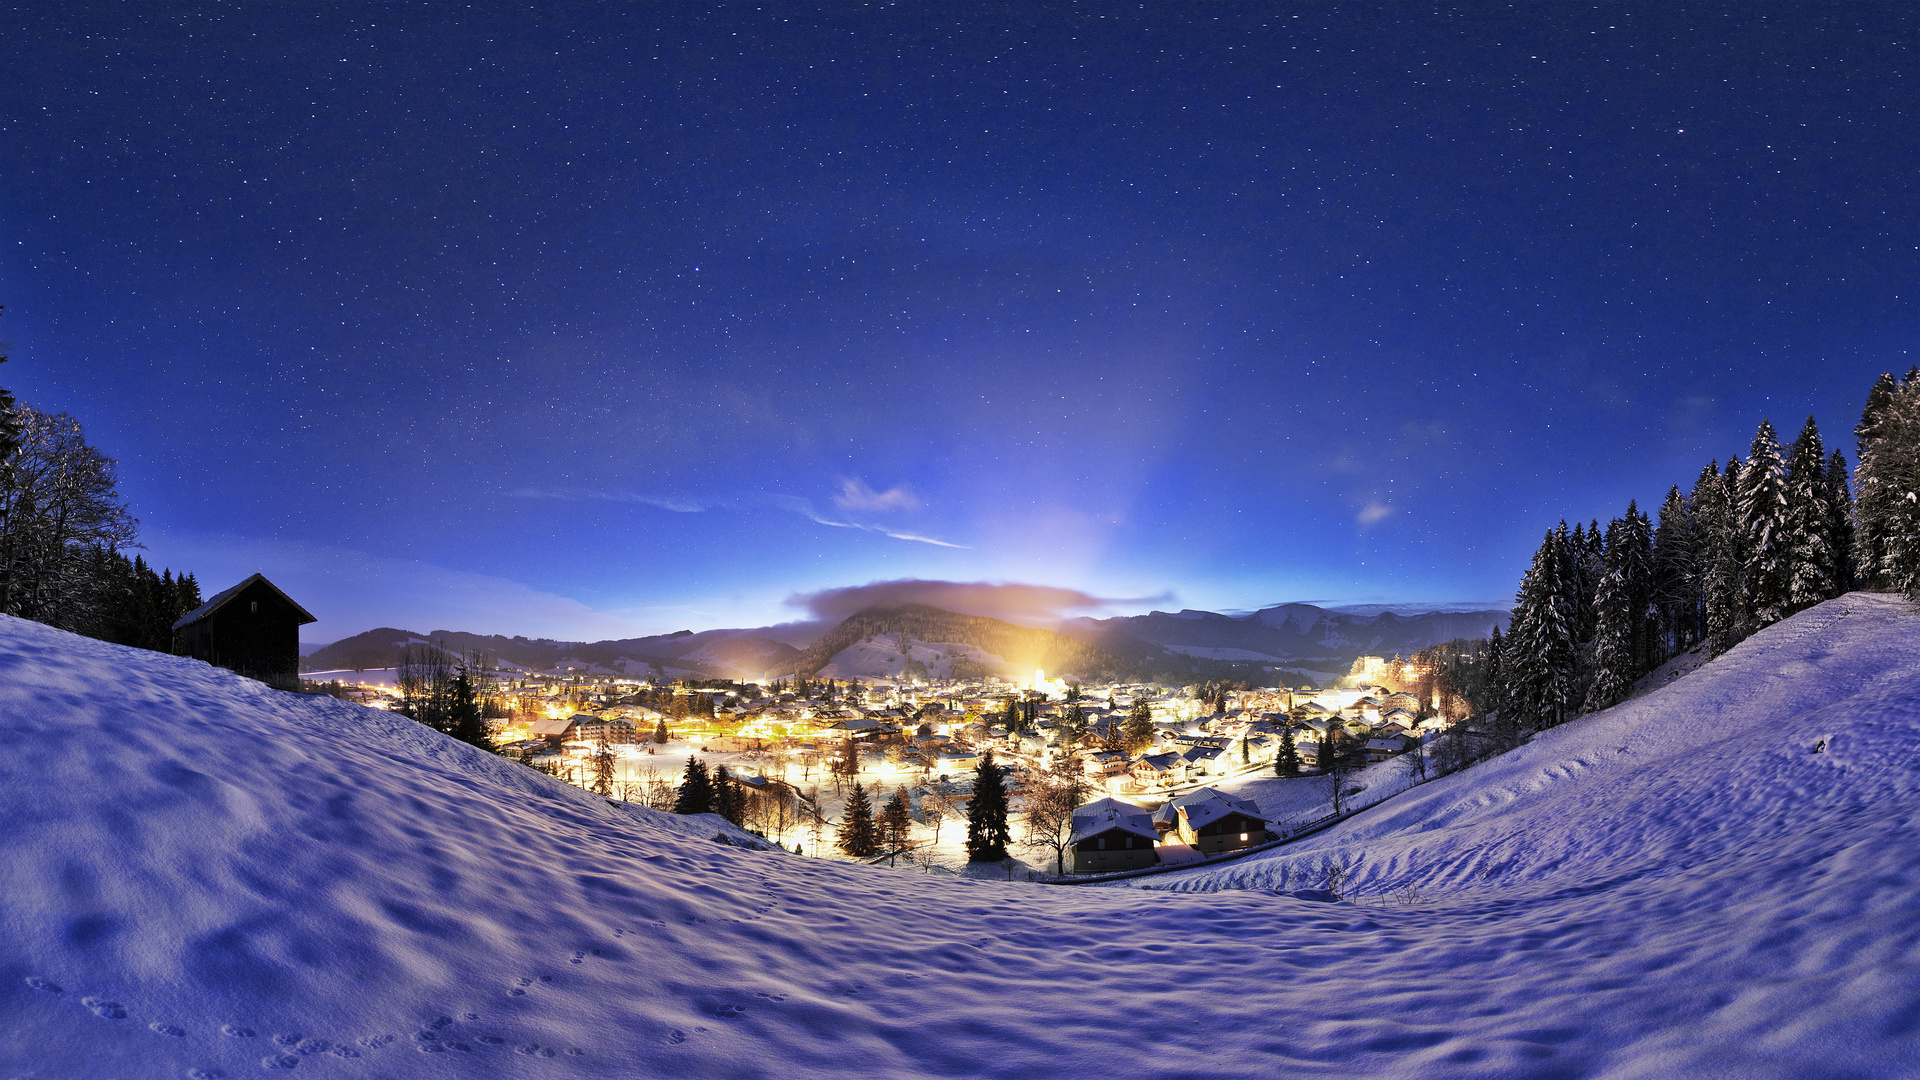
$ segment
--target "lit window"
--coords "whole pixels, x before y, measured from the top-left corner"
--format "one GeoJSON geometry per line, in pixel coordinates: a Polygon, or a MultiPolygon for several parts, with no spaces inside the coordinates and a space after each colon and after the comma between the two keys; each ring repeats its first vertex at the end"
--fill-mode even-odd
{"type": "Polygon", "coordinates": [[[1248,833],[1243,832],[1239,834],[1239,838],[1241,842],[1247,841],[1249,837],[1248,833]]]}

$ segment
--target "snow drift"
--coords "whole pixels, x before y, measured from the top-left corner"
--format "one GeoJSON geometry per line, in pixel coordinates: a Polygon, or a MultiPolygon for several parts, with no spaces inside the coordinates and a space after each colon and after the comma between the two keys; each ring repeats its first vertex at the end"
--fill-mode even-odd
{"type": "Polygon", "coordinates": [[[335,1077],[1192,1076],[1903,1076],[1920,1056],[1920,918],[1912,830],[1920,618],[1897,600],[1854,594],[1768,630],[1679,684],[1547,735],[1511,757],[1433,784],[1286,855],[1150,882],[1212,892],[1038,887],[942,879],[734,847],[718,820],[631,812],[377,710],[272,691],[201,664],[88,641],[28,622],[0,618],[0,727],[8,746],[0,806],[10,827],[0,880],[0,1077],[230,1077],[285,1070],[335,1077]],[[1361,886],[1409,901],[1382,906],[1319,903],[1274,892],[1324,857],[1350,861],[1361,886]]]}

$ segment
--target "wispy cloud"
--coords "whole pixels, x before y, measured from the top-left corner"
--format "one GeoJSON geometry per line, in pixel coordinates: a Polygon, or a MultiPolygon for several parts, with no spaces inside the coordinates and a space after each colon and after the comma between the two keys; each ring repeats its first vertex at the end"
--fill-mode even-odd
{"type": "Polygon", "coordinates": [[[511,492],[512,497],[564,501],[592,500],[619,503],[650,505],[677,513],[698,513],[709,507],[689,499],[620,492],[612,492],[588,489],[545,489],[529,488],[511,492]]]}
{"type": "Polygon", "coordinates": [[[1395,512],[1393,507],[1378,501],[1370,501],[1358,511],[1355,521],[1363,529],[1367,528],[1390,516],[1395,512]]]}
{"type": "Polygon", "coordinates": [[[966,549],[966,546],[916,534],[887,531],[882,529],[884,535],[896,539],[918,542],[947,548],[966,549]]]}
{"type": "Polygon", "coordinates": [[[806,517],[815,523],[831,527],[853,529],[879,533],[895,539],[922,543],[948,548],[965,549],[966,546],[920,535],[850,520],[836,520],[820,513],[809,500],[797,496],[779,495],[767,495],[766,499],[773,504],[806,517]]]}
{"type": "MultiPolygon", "coordinates": [[[[526,488],[511,493],[512,497],[570,502],[590,500],[619,503],[648,505],[676,513],[697,513],[719,508],[740,508],[758,505],[768,505],[802,516],[819,525],[878,533],[890,538],[948,548],[963,549],[967,546],[919,534],[853,520],[842,520],[822,514],[809,498],[773,493],[756,493],[734,499],[715,501],[587,489],[526,488]]],[[[918,501],[903,489],[895,488],[883,493],[874,493],[857,480],[846,482],[835,502],[845,506],[849,491],[892,509],[910,509],[919,506],[918,501]]]]}
{"type": "Polygon", "coordinates": [[[883,492],[874,491],[858,478],[843,479],[841,491],[833,497],[835,504],[843,509],[858,512],[890,512],[914,510],[920,508],[921,502],[903,487],[897,486],[883,492]]]}

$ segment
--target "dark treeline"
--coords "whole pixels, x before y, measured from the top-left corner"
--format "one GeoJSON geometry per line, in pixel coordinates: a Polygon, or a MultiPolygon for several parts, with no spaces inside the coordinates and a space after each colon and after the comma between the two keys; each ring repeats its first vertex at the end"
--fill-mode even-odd
{"type": "Polygon", "coordinates": [[[140,558],[128,559],[122,551],[137,546],[137,523],[117,493],[116,463],[86,442],[79,423],[67,415],[49,415],[19,403],[0,387],[0,612],[125,645],[170,652],[173,646],[172,623],[202,603],[198,583],[191,574],[156,573],[140,558]]]}
{"type": "Polygon", "coordinates": [[[1608,524],[1560,525],[1547,532],[1520,586],[1508,635],[1493,634],[1466,666],[1450,655],[1438,680],[1464,692],[1483,721],[1453,737],[1455,756],[1470,758],[1512,747],[1531,733],[1624,700],[1637,680],[1683,652],[1721,653],[1763,627],[1856,587],[1895,590],[1920,598],[1920,370],[1898,380],[1883,374],[1875,384],[1855,433],[1859,457],[1850,488],[1848,464],[1838,449],[1829,453],[1811,416],[1792,445],[1783,448],[1770,422],[1761,422],[1745,457],[1706,465],[1688,491],[1672,486],[1653,519],[1634,502],[1608,524]]]}

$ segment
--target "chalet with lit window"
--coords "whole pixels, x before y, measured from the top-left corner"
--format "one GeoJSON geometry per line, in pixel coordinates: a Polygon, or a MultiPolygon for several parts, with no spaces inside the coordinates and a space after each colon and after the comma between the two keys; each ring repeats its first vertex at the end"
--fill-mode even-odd
{"type": "Polygon", "coordinates": [[[189,656],[284,689],[298,688],[299,627],[318,620],[263,576],[256,574],[217,594],[173,624],[175,653],[189,656]]]}
{"type": "Polygon", "coordinates": [[[1171,799],[1154,814],[1153,823],[1156,829],[1185,844],[1206,855],[1262,844],[1274,838],[1270,830],[1271,822],[1263,817],[1253,802],[1204,787],[1171,799]]]}
{"type": "Polygon", "coordinates": [[[1159,859],[1156,847],[1158,835],[1150,816],[1144,809],[1114,798],[1104,798],[1075,809],[1072,816],[1073,829],[1069,842],[1067,869],[1074,874],[1137,869],[1157,864],[1159,859]]]}

